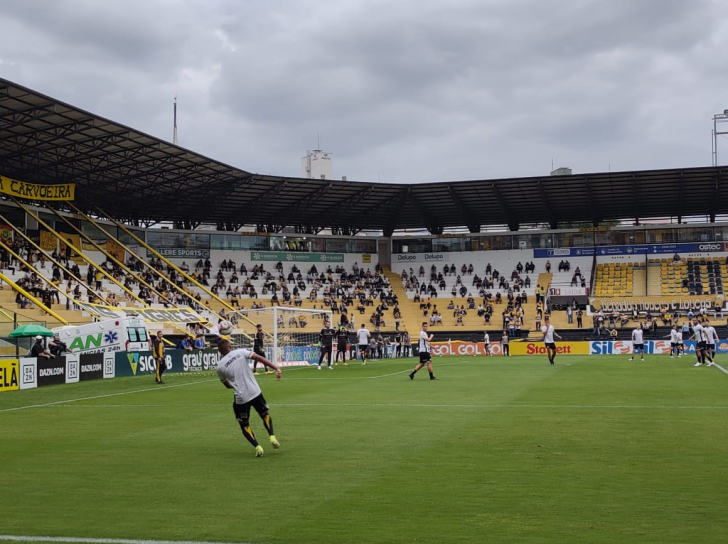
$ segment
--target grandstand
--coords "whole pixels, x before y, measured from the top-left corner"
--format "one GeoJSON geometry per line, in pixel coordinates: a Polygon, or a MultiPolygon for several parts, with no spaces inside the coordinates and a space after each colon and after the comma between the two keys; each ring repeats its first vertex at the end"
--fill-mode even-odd
{"type": "MultiPolygon", "coordinates": [[[[643,297],[679,297],[676,306],[722,305],[727,282],[728,226],[715,220],[728,211],[721,187],[726,172],[719,167],[407,185],[300,179],[251,174],[97,116],[5,80],[0,81],[0,167],[3,200],[0,205],[3,288],[0,294],[1,319],[47,322],[50,326],[91,321],[89,302],[126,309],[192,307],[212,325],[229,312],[274,304],[309,309],[331,309],[357,327],[361,323],[386,333],[417,329],[423,320],[454,337],[514,326],[524,338],[536,327],[536,316],[549,312],[558,329],[577,329],[577,322],[566,314],[567,305],[591,315],[591,308],[613,303],[640,305],[643,297]],[[710,223],[684,223],[684,218],[703,215],[710,223]],[[685,184],[693,188],[690,199],[679,198],[685,184]],[[641,205],[635,208],[635,190],[641,205]]],[[[184,323],[158,323],[169,335],[184,333],[184,323]]],[[[590,334],[591,319],[584,319],[582,334],[590,334]]]]}

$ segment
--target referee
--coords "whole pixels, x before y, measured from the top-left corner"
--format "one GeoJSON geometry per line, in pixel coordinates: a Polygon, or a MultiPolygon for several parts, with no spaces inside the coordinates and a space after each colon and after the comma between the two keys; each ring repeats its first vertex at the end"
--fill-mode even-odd
{"type": "Polygon", "coordinates": [[[409,379],[413,380],[416,373],[427,364],[430,380],[437,380],[433,373],[433,370],[431,356],[431,343],[434,336],[430,333],[428,337],[428,322],[422,322],[422,330],[419,335],[419,350],[420,362],[409,375],[409,379]]]}

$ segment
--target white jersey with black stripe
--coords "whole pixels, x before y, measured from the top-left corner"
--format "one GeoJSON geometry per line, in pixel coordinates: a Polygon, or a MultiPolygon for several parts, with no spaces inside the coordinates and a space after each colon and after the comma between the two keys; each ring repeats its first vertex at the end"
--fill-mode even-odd
{"type": "Polygon", "coordinates": [[[425,331],[421,331],[419,335],[419,352],[430,353],[430,345],[428,333],[425,331]]]}

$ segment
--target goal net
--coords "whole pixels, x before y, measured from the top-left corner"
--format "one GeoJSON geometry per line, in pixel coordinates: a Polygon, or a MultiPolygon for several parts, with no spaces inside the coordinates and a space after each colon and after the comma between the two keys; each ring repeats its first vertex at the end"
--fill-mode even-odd
{"type": "Polygon", "coordinates": [[[332,311],[282,307],[277,306],[268,308],[240,310],[230,314],[229,318],[237,328],[231,338],[234,347],[244,347],[253,350],[258,324],[260,324],[263,332],[263,348],[268,359],[282,366],[300,366],[318,362],[320,353],[319,346],[319,334],[326,318],[333,324],[332,311]]]}

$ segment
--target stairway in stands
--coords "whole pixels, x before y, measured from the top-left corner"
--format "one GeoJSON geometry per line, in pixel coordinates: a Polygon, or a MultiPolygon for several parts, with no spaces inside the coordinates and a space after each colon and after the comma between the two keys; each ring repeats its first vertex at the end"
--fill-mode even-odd
{"type": "Polygon", "coordinates": [[[390,283],[392,292],[398,297],[401,316],[400,328],[408,331],[411,335],[416,334],[419,329],[419,324],[422,320],[421,314],[414,303],[408,297],[405,289],[402,283],[401,277],[392,271],[389,266],[383,266],[383,273],[390,283]]]}
{"type": "Polygon", "coordinates": [[[540,273],[538,276],[537,285],[541,285],[545,293],[548,293],[548,289],[550,288],[553,277],[553,273],[540,273]]]}

